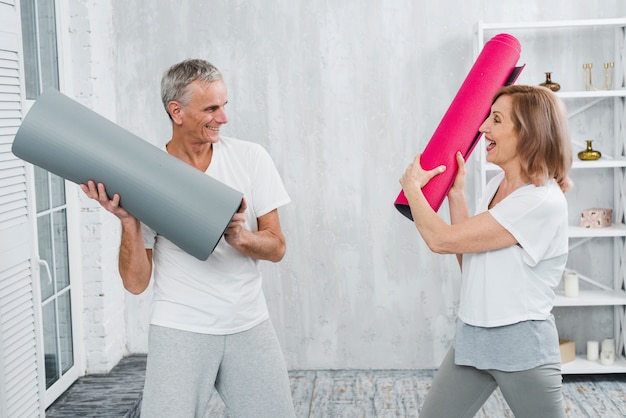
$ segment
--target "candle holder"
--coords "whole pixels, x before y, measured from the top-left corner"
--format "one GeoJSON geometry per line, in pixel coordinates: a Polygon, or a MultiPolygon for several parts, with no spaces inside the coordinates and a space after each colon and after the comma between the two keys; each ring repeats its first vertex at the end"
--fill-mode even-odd
{"type": "Polygon", "coordinates": [[[589,78],[588,73],[587,75],[589,63],[584,63],[582,64],[583,72],[583,84],[585,88],[586,91],[589,91],[589,78]]]}
{"type": "Polygon", "coordinates": [[[579,293],[578,275],[575,271],[572,270],[563,272],[563,276],[565,295],[567,297],[577,297],[579,293]]]}
{"type": "Polygon", "coordinates": [[[603,89],[606,90],[611,90],[613,87],[614,62],[605,62],[604,65],[605,75],[603,89]]]}
{"type": "Polygon", "coordinates": [[[613,352],[605,352],[603,351],[600,356],[600,361],[602,365],[606,365],[609,366],[613,364],[615,359],[615,353],[613,352]]]}
{"type": "Polygon", "coordinates": [[[591,341],[587,341],[587,360],[592,361],[597,361],[599,358],[599,342],[595,340],[589,340],[591,341]]]}
{"type": "Polygon", "coordinates": [[[583,80],[586,91],[590,91],[611,90],[613,86],[614,62],[606,62],[603,64],[604,70],[604,79],[603,84],[601,88],[597,88],[593,86],[593,77],[592,73],[593,65],[592,63],[583,63],[583,80]]]}
{"type": "Polygon", "coordinates": [[[611,352],[615,353],[615,339],[611,338],[607,338],[602,341],[601,348],[602,352],[611,352]]]}

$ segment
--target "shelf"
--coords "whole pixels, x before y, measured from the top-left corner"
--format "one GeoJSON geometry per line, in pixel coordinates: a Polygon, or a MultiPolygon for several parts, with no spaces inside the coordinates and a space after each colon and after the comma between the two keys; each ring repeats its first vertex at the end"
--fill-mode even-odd
{"type": "Polygon", "coordinates": [[[582,169],[605,168],[613,168],[626,167],[626,157],[610,158],[606,158],[602,157],[599,159],[594,161],[590,161],[574,160],[572,167],[574,169],[582,169]]]}
{"type": "Polygon", "coordinates": [[[611,291],[599,290],[579,290],[579,297],[565,297],[562,290],[557,290],[554,302],[554,307],[565,307],[588,306],[617,306],[626,305],[626,292],[615,290],[611,291]]]}
{"type": "MultiPolygon", "coordinates": [[[[584,161],[576,159],[574,160],[572,165],[572,169],[591,169],[614,168],[622,168],[626,167],[626,157],[619,157],[615,158],[601,157],[600,159],[593,161],[584,161]]],[[[497,172],[502,171],[500,167],[492,163],[485,163],[485,172],[497,172]]]]}
{"type": "Polygon", "coordinates": [[[613,365],[604,365],[599,362],[601,361],[590,361],[586,359],[586,356],[577,356],[573,361],[562,364],[562,374],[595,374],[618,373],[626,373],[626,360],[621,355],[617,357],[613,365]]]}
{"type": "Polygon", "coordinates": [[[603,27],[607,28],[614,27],[626,26],[626,18],[615,18],[613,19],[598,19],[576,20],[566,20],[531,22],[518,22],[496,23],[489,23],[479,22],[479,29],[486,30],[513,29],[521,29],[564,28],[574,29],[579,28],[590,27],[592,28],[603,27]]]}
{"type": "MultiPolygon", "coordinates": [[[[590,201],[612,202],[616,224],[603,228],[584,228],[579,226],[571,211],[585,203],[587,189],[568,195],[568,207],[572,217],[568,232],[570,257],[579,246],[593,254],[605,251],[605,247],[614,247],[614,255],[607,254],[615,264],[612,272],[602,273],[602,280],[598,282],[593,278],[578,273],[579,279],[585,282],[577,297],[565,297],[562,284],[556,291],[553,305],[564,318],[563,331],[573,331],[578,340],[583,340],[597,325],[592,318],[578,318],[583,312],[599,310],[613,313],[612,329],[615,340],[621,342],[619,353],[613,365],[607,366],[597,361],[587,361],[586,355],[578,356],[572,361],[562,365],[562,374],[589,374],[626,373],[626,361],[623,344],[626,333],[626,275],[623,248],[626,243],[626,222],[622,219],[626,206],[626,191],[623,186],[626,179],[626,112],[626,84],[623,77],[626,49],[626,15],[618,18],[519,22],[476,22],[474,52],[477,57],[489,36],[498,33],[509,33],[531,48],[520,55],[520,63],[528,63],[528,70],[539,71],[538,67],[546,65],[570,68],[570,73],[562,78],[570,84],[554,94],[564,103],[572,134],[573,158],[570,175],[577,178],[582,175],[591,185],[595,179],[604,183],[605,178],[611,177],[613,182],[593,191],[590,201]],[[571,81],[581,76],[579,62],[590,62],[614,57],[615,69],[614,89],[585,91],[581,77],[577,83],[571,81]],[[590,136],[601,141],[603,154],[598,161],[581,161],[576,156],[590,136]],[[588,49],[595,54],[588,58],[588,49]],[[587,132],[591,126],[593,133],[587,132]]],[[[487,161],[485,145],[481,145],[474,169],[475,179],[475,204],[481,201],[486,184],[495,174],[503,172],[500,167],[487,161]]],[[[595,76],[601,76],[603,66],[599,66],[595,76]]]]}
{"type": "Polygon", "coordinates": [[[607,227],[601,228],[585,228],[578,226],[574,226],[570,225],[568,231],[568,238],[597,238],[626,237],[626,225],[622,224],[613,224],[607,227]]]}
{"type": "Polygon", "coordinates": [[[608,90],[586,91],[560,91],[555,94],[562,99],[585,98],[599,98],[622,97],[626,97],[626,89],[615,89],[613,90],[608,90]]]}

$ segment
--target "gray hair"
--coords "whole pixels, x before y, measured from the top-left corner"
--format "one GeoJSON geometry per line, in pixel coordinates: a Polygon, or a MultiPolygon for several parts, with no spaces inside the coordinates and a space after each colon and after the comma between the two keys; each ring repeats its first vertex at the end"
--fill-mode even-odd
{"type": "Polygon", "coordinates": [[[209,83],[223,79],[221,72],[213,65],[205,60],[197,59],[188,59],[170,67],[164,74],[161,81],[161,98],[166,111],[169,114],[167,107],[168,103],[172,101],[177,101],[186,106],[191,99],[188,88],[191,83],[198,80],[209,83]]]}

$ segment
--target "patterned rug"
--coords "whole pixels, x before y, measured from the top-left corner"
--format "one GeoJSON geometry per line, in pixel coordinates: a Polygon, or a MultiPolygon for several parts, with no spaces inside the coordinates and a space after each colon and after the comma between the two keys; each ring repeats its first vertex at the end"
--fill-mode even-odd
{"type": "MultiPolygon", "coordinates": [[[[290,371],[290,379],[297,418],[361,418],[378,417],[387,418],[416,417],[434,376],[434,370],[339,370],[335,371],[290,371]]],[[[47,418],[92,417],[138,417],[145,370],[145,355],[133,355],[125,358],[108,374],[83,376],[46,411],[47,418]]],[[[620,374],[601,375],[565,375],[563,385],[567,416],[574,418],[626,418],[626,375],[620,374]]],[[[500,392],[496,390],[477,414],[476,418],[513,418],[512,414],[500,392]]],[[[214,391],[205,418],[226,418],[224,403],[214,391]]]]}

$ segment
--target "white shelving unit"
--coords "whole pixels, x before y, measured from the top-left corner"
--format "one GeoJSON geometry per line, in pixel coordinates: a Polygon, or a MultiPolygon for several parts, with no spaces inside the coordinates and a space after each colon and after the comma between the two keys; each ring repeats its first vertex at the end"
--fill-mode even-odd
{"type": "MultiPolygon", "coordinates": [[[[567,196],[570,207],[570,258],[567,265],[576,264],[581,268],[578,272],[582,287],[577,298],[566,297],[561,290],[556,292],[555,309],[590,309],[602,307],[613,310],[612,329],[602,330],[606,336],[616,338],[617,354],[615,363],[609,366],[603,365],[598,361],[588,361],[584,353],[585,347],[577,347],[577,358],[573,361],[563,364],[562,371],[567,374],[587,374],[626,373],[625,347],[626,343],[626,22],[626,18],[564,21],[494,23],[479,22],[476,26],[475,57],[487,40],[499,33],[508,33],[518,38],[522,46],[521,64],[527,64],[517,83],[536,85],[544,81],[544,72],[553,72],[552,80],[561,84],[561,90],[556,94],[566,103],[574,148],[574,161],[572,175],[595,181],[588,189],[578,190],[573,198],[567,196]],[[581,207],[599,207],[595,205],[583,205],[587,200],[609,202],[613,210],[613,225],[607,228],[589,229],[578,227],[576,215],[581,207]],[[595,60],[593,83],[603,80],[605,60],[614,62],[612,89],[588,91],[584,85],[582,64],[595,60]],[[596,161],[579,161],[576,154],[585,147],[585,138],[593,139],[600,134],[603,157],[596,161]],[[606,257],[609,246],[612,251],[612,266],[598,265],[591,260],[585,263],[572,257],[572,252],[585,248],[585,254],[600,254],[606,257]],[[602,188],[612,181],[612,190],[600,196],[602,188]],[[588,118],[585,123],[572,123],[578,118],[588,118]],[[594,196],[584,196],[587,190],[594,196]]],[[[477,202],[489,178],[501,169],[485,161],[485,147],[479,145],[473,155],[475,202],[477,202]]]]}

